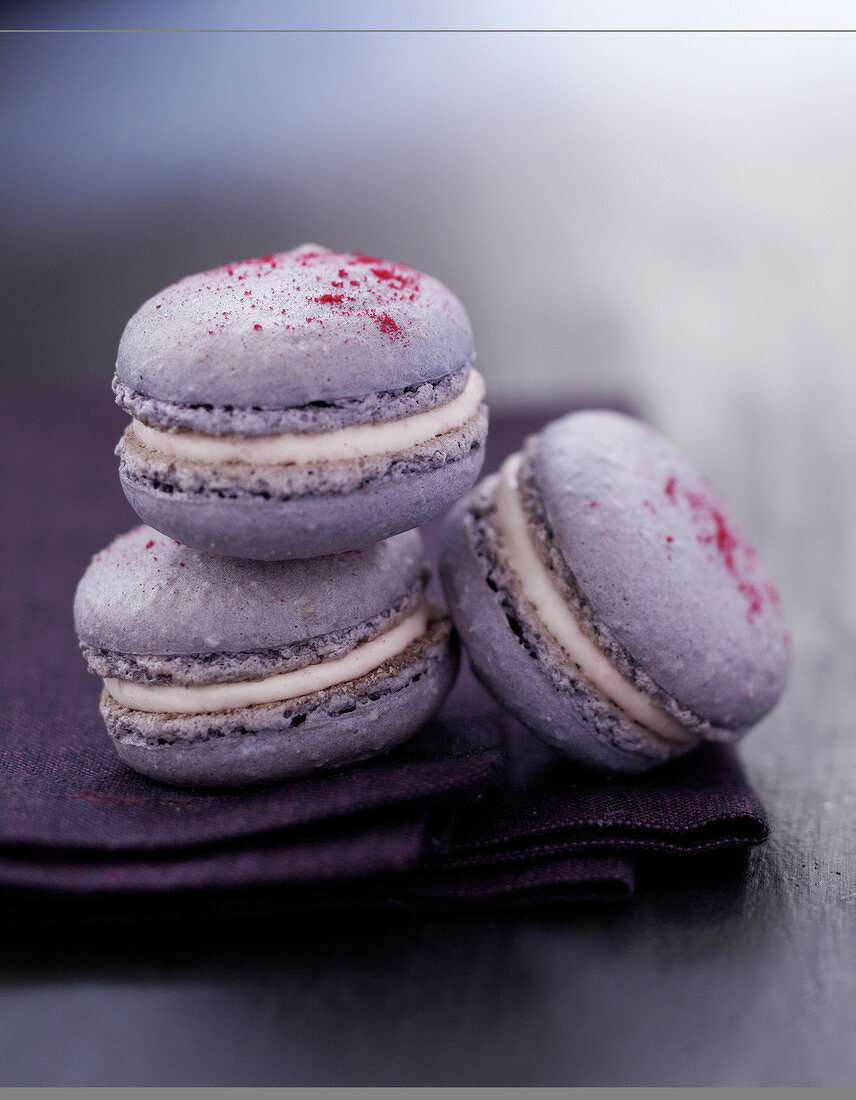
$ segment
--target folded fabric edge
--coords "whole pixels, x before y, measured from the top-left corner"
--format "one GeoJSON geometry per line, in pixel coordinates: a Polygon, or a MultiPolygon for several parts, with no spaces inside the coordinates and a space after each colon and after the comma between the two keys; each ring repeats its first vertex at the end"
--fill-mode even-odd
{"type": "Polygon", "coordinates": [[[766,842],[769,836],[769,828],[765,820],[752,815],[710,823],[706,826],[686,832],[652,829],[637,825],[600,825],[596,822],[570,826],[553,826],[548,828],[527,830],[512,836],[470,844],[450,842],[448,858],[460,866],[494,862],[498,860],[528,859],[565,853],[584,853],[644,852],[666,855],[691,857],[709,852],[724,851],[758,846],[766,842]]]}
{"type": "Polygon", "coordinates": [[[176,891],[163,894],[128,892],[110,895],[78,894],[19,888],[0,888],[0,925],[9,927],[30,926],[130,924],[208,920],[231,921],[257,917],[276,918],[323,910],[386,909],[417,913],[445,913],[498,910],[573,904],[598,904],[627,901],[634,893],[635,873],[630,861],[581,856],[533,867],[521,878],[507,868],[469,880],[453,874],[415,873],[306,889],[275,886],[245,890],[176,891]]]}
{"type": "MultiPolygon", "coordinates": [[[[248,821],[245,809],[236,813],[227,801],[235,793],[196,792],[209,801],[222,797],[225,814],[216,828],[212,822],[199,823],[191,834],[152,837],[150,812],[158,805],[89,791],[45,794],[23,790],[3,792],[3,814],[0,823],[0,854],[28,852],[32,860],[57,856],[150,856],[161,852],[202,851],[228,843],[243,843],[267,835],[387,812],[430,805],[474,800],[501,781],[505,762],[500,750],[486,749],[433,759],[417,759],[365,778],[376,780],[375,787],[332,797],[322,812],[310,807],[262,810],[255,821],[248,821]],[[67,815],[63,813],[63,843],[32,833],[32,822],[53,819],[60,801],[72,806],[77,801],[88,803],[88,809],[100,811],[97,829],[89,817],[85,832],[68,833],[67,815]],[[128,825],[132,832],[123,834],[120,824],[128,825]],[[140,818],[128,823],[129,813],[140,818]],[[116,820],[117,813],[124,816],[122,823],[116,820]]],[[[157,796],[173,817],[188,793],[157,787],[157,796]]],[[[312,780],[330,785],[349,773],[341,772],[312,780]]],[[[269,787],[259,792],[264,798],[276,789],[269,787]]],[[[256,791],[240,797],[252,798],[256,791]]]]}
{"type": "Polygon", "coordinates": [[[372,815],[357,824],[351,821],[274,835],[250,843],[199,851],[149,853],[131,858],[115,853],[54,853],[33,860],[29,851],[0,851],[0,888],[36,891],[48,899],[66,896],[159,895],[277,887],[298,889],[373,877],[404,874],[417,868],[424,846],[427,812],[419,807],[394,814],[372,815]]]}

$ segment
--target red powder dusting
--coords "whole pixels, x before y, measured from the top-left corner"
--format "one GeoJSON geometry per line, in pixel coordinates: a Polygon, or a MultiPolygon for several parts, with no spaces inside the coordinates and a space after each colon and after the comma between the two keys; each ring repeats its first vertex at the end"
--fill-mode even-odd
{"type": "Polygon", "coordinates": [[[340,294],[332,294],[328,293],[313,299],[313,301],[323,304],[336,304],[342,302],[344,296],[340,294]]]}
{"type": "Polygon", "coordinates": [[[387,313],[381,314],[378,322],[381,330],[385,334],[390,333],[397,337],[401,335],[401,330],[399,326],[391,316],[387,313]]]}
{"type": "Polygon", "coordinates": [[[588,507],[591,508],[597,506],[598,502],[594,500],[593,500],[589,503],[588,507]]]}
{"type": "Polygon", "coordinates": [[[390,287],[395,290],[402,290],[406,288],[418,289],[418,273],[409,268],[405,268],[388,266],[389,267],[372,267],[371,272],[381,281],[389,283],[390,287]]]}
{"type": "MultiPolygon", "coordinates": [[[[253,257],[245,259],[236,264],[228,265],[225,269],[230,276],[233,274],[233,268],[237,266],[256,266],[264,264],[270,264],[275,267],[274,254],[268,254],[260,257],[253,257]]],[[[245,276],[238,276],[242,278],[245,276]]]]}
{"type": "Polygon", "coordinates": [[[352,254],[354,262],[364,263],[367,264],[382,263],[383,261],[381,257],[363,255],[357,252],[352,254]]]}
{"type": "Polygon", "coordinates": [[[760,591],[757,587],[747,582],[743,582],[738,585],[739,591],[743,594],[747,601],[748,606],[747,613],[750,623],[762,609],[762,599],[760,591]]]}
{"type": "Polygon", "coordinates": [[[309,266],[313,261],[328,256],[332,254],[328,252],[310,251],[299,254],[294,257],[294,261],[305,267],[309,266]]]}
{"type": "MultiPolygon", "coordinates": [[[[735,552],[739,547],[748,552],[751,548],[746,544],[739,541],[737,536],[729,527],[723,513],[710,502],[695,493],[687,492],[686,497],[694,513],[698,518],[712,520],[714,527],[713,533],[698,536],[698,541],[707,544],[715,543],[717,549],[724,561],[728,570],[734,575],[736,571],[735,552]]],[[[753,550],[749,556],[755,555],[753,550]]]]}
{"type": "MultiPolygon", "coordinates": [[[[696,536],[700,544],[714,546],[728,573],[737,581],[737,587],[747,602],[747,617],[750,623],[763,610],[765,594],[771,603],[775,604],[779,598],[777,592],[774,599],[768,588],[775,592],[771,585],[757,586],[749,579],[757,554],[754,548],[741,533],[731,528],[715,497],[690,490],[683,490],[682,496],[689,506],[694,522],[705,525],[708,529],[696,536]]],[[[670,477],[665,484],[664,491],[673,504],[677,504],[678,491],[675,477],[670,477]]],[[[673,542],[672,537],[667,537],[667,542],[673,542]]]]}

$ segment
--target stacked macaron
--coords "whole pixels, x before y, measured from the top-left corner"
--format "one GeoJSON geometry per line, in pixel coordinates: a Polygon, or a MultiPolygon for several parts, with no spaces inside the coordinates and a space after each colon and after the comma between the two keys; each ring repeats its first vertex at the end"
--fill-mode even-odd
{"type": "Polygon", "coordinates": [[[275,780],[360,760],[398,744],[435,713],[451,687],[458,657],[449,621],[424,595],[428,572],[416,527],[448,508],[473,486],[480,470],[487,430],[483,380],[472,368],[472,333],[464,308],[451,292],[430,276],[382,259],[306,246],[182,279],[144,304],[128,323],[119,348],[113,391],[132,420],[118,448],[122,489],[146,525],[124,535],[94,558],[78,587],[74,605],[77,631],[90,670],[104,678],[101,711],[120,757],[145,775],[180,784],[235,785],[275,780]]]}
{"type": "Polygon", "coordinates": [[[466,314],[454,294],[425,274],[381,259],[305,246],[182,279],[140,307],[121,338],[114,385],[117,401],[133,418],[117,450],[124,493],[145,523],[96,556],[77,589],[76,627],[90,670],[104,678],[101,711],[120,758],[142,773],[171,783],[230,786],[276,780],[352,763],[398,745],[438,710],[453,683],[458,655],[451,622],[424,597],[428,572],[416,527],[450,508],[439,566],[450,612],[479,679],[529,729],[580,763],[609,772],[640,772],[709,741],[734,742],[771,709],[784,689],[790,648],[777,594],[754,549],[709,483],[650,426],[612,412],[590,411],[555,420],[474,489],[483,459],[487,417],[466,314]]]}
{"type": "Polygon", "coordinates": [[[272,560],[323,555],[360,547],[420,525],[448,508],[472,486],[480,471],[487,428],[483,380],[471,366],[474,353],[470,323],[458,298],[434,279],[406,266],[356,254],[339,254],[308,245],[289,252],[234,264],[181,280],[144,304],[130,320],[120,342],[114,384],[117,401],[133,418],[119,446],[121,484],[131,504],[145,522],[187,544],[218,554],[272,560]]]}
{"type": "Polygon", "coordinates": [[[78,634],[90,669],[105,679],[100,710],[120,758],[141,773],[170,783],[230,786],[266,781],[353,763],[400,744],[435,713],[452,685],[458,661],[449,621],[423,598],[428,573],[417,531],[403,533],[358,552],[284,562],[266,562],[222,557],[191,549],[147,527],[138,527],[115,541],[95,557],[78,586],[75,609],[78,634]]]}

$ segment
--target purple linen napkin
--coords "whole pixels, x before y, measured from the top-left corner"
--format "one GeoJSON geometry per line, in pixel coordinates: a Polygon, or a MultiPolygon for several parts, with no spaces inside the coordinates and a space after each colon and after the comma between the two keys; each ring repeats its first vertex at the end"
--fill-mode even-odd
{"type": "MultiPolygon", "coordinates": [[[[340,905],[389,905],[434,909],[617,899],[633,893],[637,853],[684,854],[756,844],[766,836],[765,816],[731,752],[717,749],[698,752],[643,779],[604,781],[564,761],[497,710],[466,669],[440,719],[390,756],[344,771],[246,792],[179,791],[147,781],[119,764],[97,713],[99,683],[85,672],[71,622],[72,593],[92,553],[137,522],[121,494],[111,451],[125,421],[102,386],[93,389],[5,393],[0,431],[3,495],[0,601],[5,640],[0,661],[0,921],[222,916],[340,905]]],[[[488,462],[491,468],[540,423],[537,417],[494,420],[488,462]]],[[[425,533],[430,549],[436,536],[436,522],[425,533]]]]}
{"type": "Polygon", "coordinates": [[[649,852],[667,855],[695,855],[761,843],[768,836],[765,811],[748,783],[733,748],[710,744],[641,776],[603,778],[574,764],[532,736],[505,714],[497,719],[503,729],[508,771],[504,784],[489,793],[478,806],[459,808],[448,846],[459,862],[493,861],[499,852],[509,859],[518,853],[529,859],[535,850],[542,855],[593,852],[649,852]]]}

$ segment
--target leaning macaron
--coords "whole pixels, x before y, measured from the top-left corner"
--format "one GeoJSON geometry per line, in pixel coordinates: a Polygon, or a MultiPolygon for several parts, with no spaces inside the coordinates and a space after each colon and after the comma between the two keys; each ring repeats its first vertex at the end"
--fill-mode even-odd
{"type": "Polygon", "coordinates": [[[453,683],[458,657],[450,622],[424,596],[428,573],[418,532],[407,532],[363,550],[308,561],[262,562],[205,555],[143,526],[120,537],[93,559],[77,588],[74,606],[76,630],[90,670],[105,679],[100,709],[120,759],[145,776],[180,785],[234,786],[273,781],[349,764],[386,751],[404,741],[437,711],[453,683]]]}
{"type": "Polygon", "coordinates": [[[310,557],[358,548],[420,525],[449,508],[474,484],[482,464],[487,427],[483,380],[471,366],[474,355],[470,323],[460,301],[437,280],[399,263],[307,245],[291,251],[236,263],[182,279],[145,303],[129,321],[120,343],[113,386],[118,404],[134,418],[118,447],[121,483],[130,504],[146,523],[184,543],[212,553],[264,560],[310,557]]]}
{"type": "Polygon", "coordinates": [[[638,773],[709,740],[734,742],[774,706],[784,688],[789,662],[789,643],[778,596],[752,546],[709,483],[661,436],[643,422],[609,411],[585,411],[553,422],[456,506],[446,523],[440,569],[449,607],[476,672],[495,697],[527,727],[580,762],[605,771],[638,773]]]}

